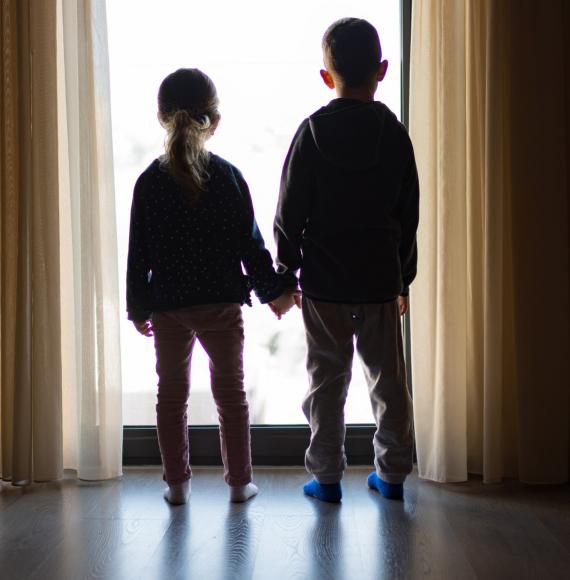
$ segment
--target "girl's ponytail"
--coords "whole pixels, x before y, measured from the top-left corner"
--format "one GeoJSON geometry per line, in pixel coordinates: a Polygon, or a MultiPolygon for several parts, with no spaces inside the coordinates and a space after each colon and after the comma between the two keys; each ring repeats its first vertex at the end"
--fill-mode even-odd
{"type": "Polygon", "coordinates": [[[209,178],[208,172],[209,154],[205,148],[205,142],[211,136],[219,119],[217,94],[214,85],[207,75],[196,69],[180,69],[163,80],[159,92],[159,117],[167,132],[164,157],[162,163],[175,180],[189,192],[191,200],[195,201],[206,188],[206,184],[209,178]]]}

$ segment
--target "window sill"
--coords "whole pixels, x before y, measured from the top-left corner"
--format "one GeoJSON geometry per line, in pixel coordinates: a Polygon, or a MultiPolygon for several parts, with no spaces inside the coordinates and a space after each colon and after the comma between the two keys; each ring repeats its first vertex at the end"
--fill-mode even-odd
{"type": "MultiPolygon", "coordinates": [[[[293,466],[304,465],[304,454],[309,442],[310,434],[309,426],[303,425],[253,425],[251,429],[252,461],[254,465],[265,466],[293,466]]],[[[124,426],[123,465],[160,465],[161,461],[155,426],[124,426]]],[[[191,460],[193,465],[221,465],[218,426],[189,426],[189,436],[191,443],[191,460]]],[[[365,464],[372,465],[373,459],[372,440],[376,426],[369,424],[353,424],[347,426],[345,445],[348,462],[354,465],[365,464]]]]}

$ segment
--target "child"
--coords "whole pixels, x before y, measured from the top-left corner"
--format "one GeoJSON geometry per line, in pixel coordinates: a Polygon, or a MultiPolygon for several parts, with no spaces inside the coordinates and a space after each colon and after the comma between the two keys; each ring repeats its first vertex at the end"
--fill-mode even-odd
{"type": "Polygon", "coordinates": [[[342,496],[341,481],[346,464],[344,409],[350,379],[354,345],[363,364],[377,428],[374,436],[375,470],[368,478],[368,485],[388,498],[403,498],[403,482],[412,469],[412,421],[411,400],[407,390],[402,345],[400,316],[407,311],[408,288],[415,276],[419,189],[412,145],[404,128],[385,105],[373,99],[378,84],[385,76],[388,63],[382,60],[379,38],[374,26],[363,20],[348,17],[332,24],[323,36],[324,70],[319,71],[326,86],[335,90],[338,97],[303,121],[294,138],[284,165],[274,229],[277,245],[278,271],[290,279],[299,268],[303,312],[308,348],[307,367],[311,384],[302,406],[313,433],[305,456],[307,469],[315,478],[304,486],[304,493],[324,501],[339,502],[342,496]]]}
{"type": "Polygon", "coordinates": [[[186,504],[190,491],[189,447],[186,414],[191,354],[197,338],[210,358],[211,386],[219,414],[221,447],[226,482],[230,485],[230,501],[246,501],[259,491],[252,481],[248,404],[244,393],[242,355],[244,338],[241,305],[249,300],[249,283],[262,303],[269,303],[276,315],[286,312],[294,302],[291,294],[285,290],[282,277],[276,274],[256,223],[248,187],[240,171],[228,162],[206,150],[204,144],[217,128],[220,119],[216,89],[209,77],[197,69],[180,69],[165,78],[160,87],[158,97],[158,117],[167,134],[165,155],[153,161],[136,181],[132,206],[127,277],[127,315],[141,334],[154,337],[158,377],[157,430],[167,487],[164,497],[172,504],[186,504]],[[242,275],[242,262],[249,276],[242,275]]]}

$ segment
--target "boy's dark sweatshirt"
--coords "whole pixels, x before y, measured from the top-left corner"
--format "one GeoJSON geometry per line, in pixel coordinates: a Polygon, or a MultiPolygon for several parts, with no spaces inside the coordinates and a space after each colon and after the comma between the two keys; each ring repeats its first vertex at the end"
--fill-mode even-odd
{"type": "Polygon", "coordinates": [[[300,284],[304,295],[316,300],[344,303],[370,303],[387,301],[408,293],[409,286],[416,274],[417,251],[416,242],[419,208],[419,185],[412,144],[404,127],[383,103],[338,98],[317,111],[301,124],[293,140],[284,165],[274,229],[277,246],[277,269],[293,284],[296,271],[300,269],[300,284]]]}
{"type": "Polygon", "coordinates": [[[182,308],[194,305],[217,303],[249,303],[250,287],[254,290],[261,302],[266,303],[278,297],[283,292],[283,278],[273,270],[272,260],[256,223],[248,186],[238,169],[220,157],[210,153],[208,188],[195,203],[190,203],[187,192],[179,186],[156,159],[140,176],[135,186],[132,202],[127,277],[127,311],[130,320],[141,321],[148,319],[152,312],[182,308]],[[248,275],[242,273],[242,262],[248,275]]]}

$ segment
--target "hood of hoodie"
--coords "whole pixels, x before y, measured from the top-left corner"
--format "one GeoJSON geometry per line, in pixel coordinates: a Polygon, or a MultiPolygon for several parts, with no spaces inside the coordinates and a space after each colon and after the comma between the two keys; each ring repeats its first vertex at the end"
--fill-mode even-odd
{"type": "Polygon", "coordinates": [[[312,135],[318,149],[325,159],[332,164],[341,168],[355,171],[368,169],[378,164],[380,157],[380,146],[387,109],[381,102],[363,102],[351,99],[344,99],[340,98],[333,101],[310,116],[309,123],[312,135]]]}

